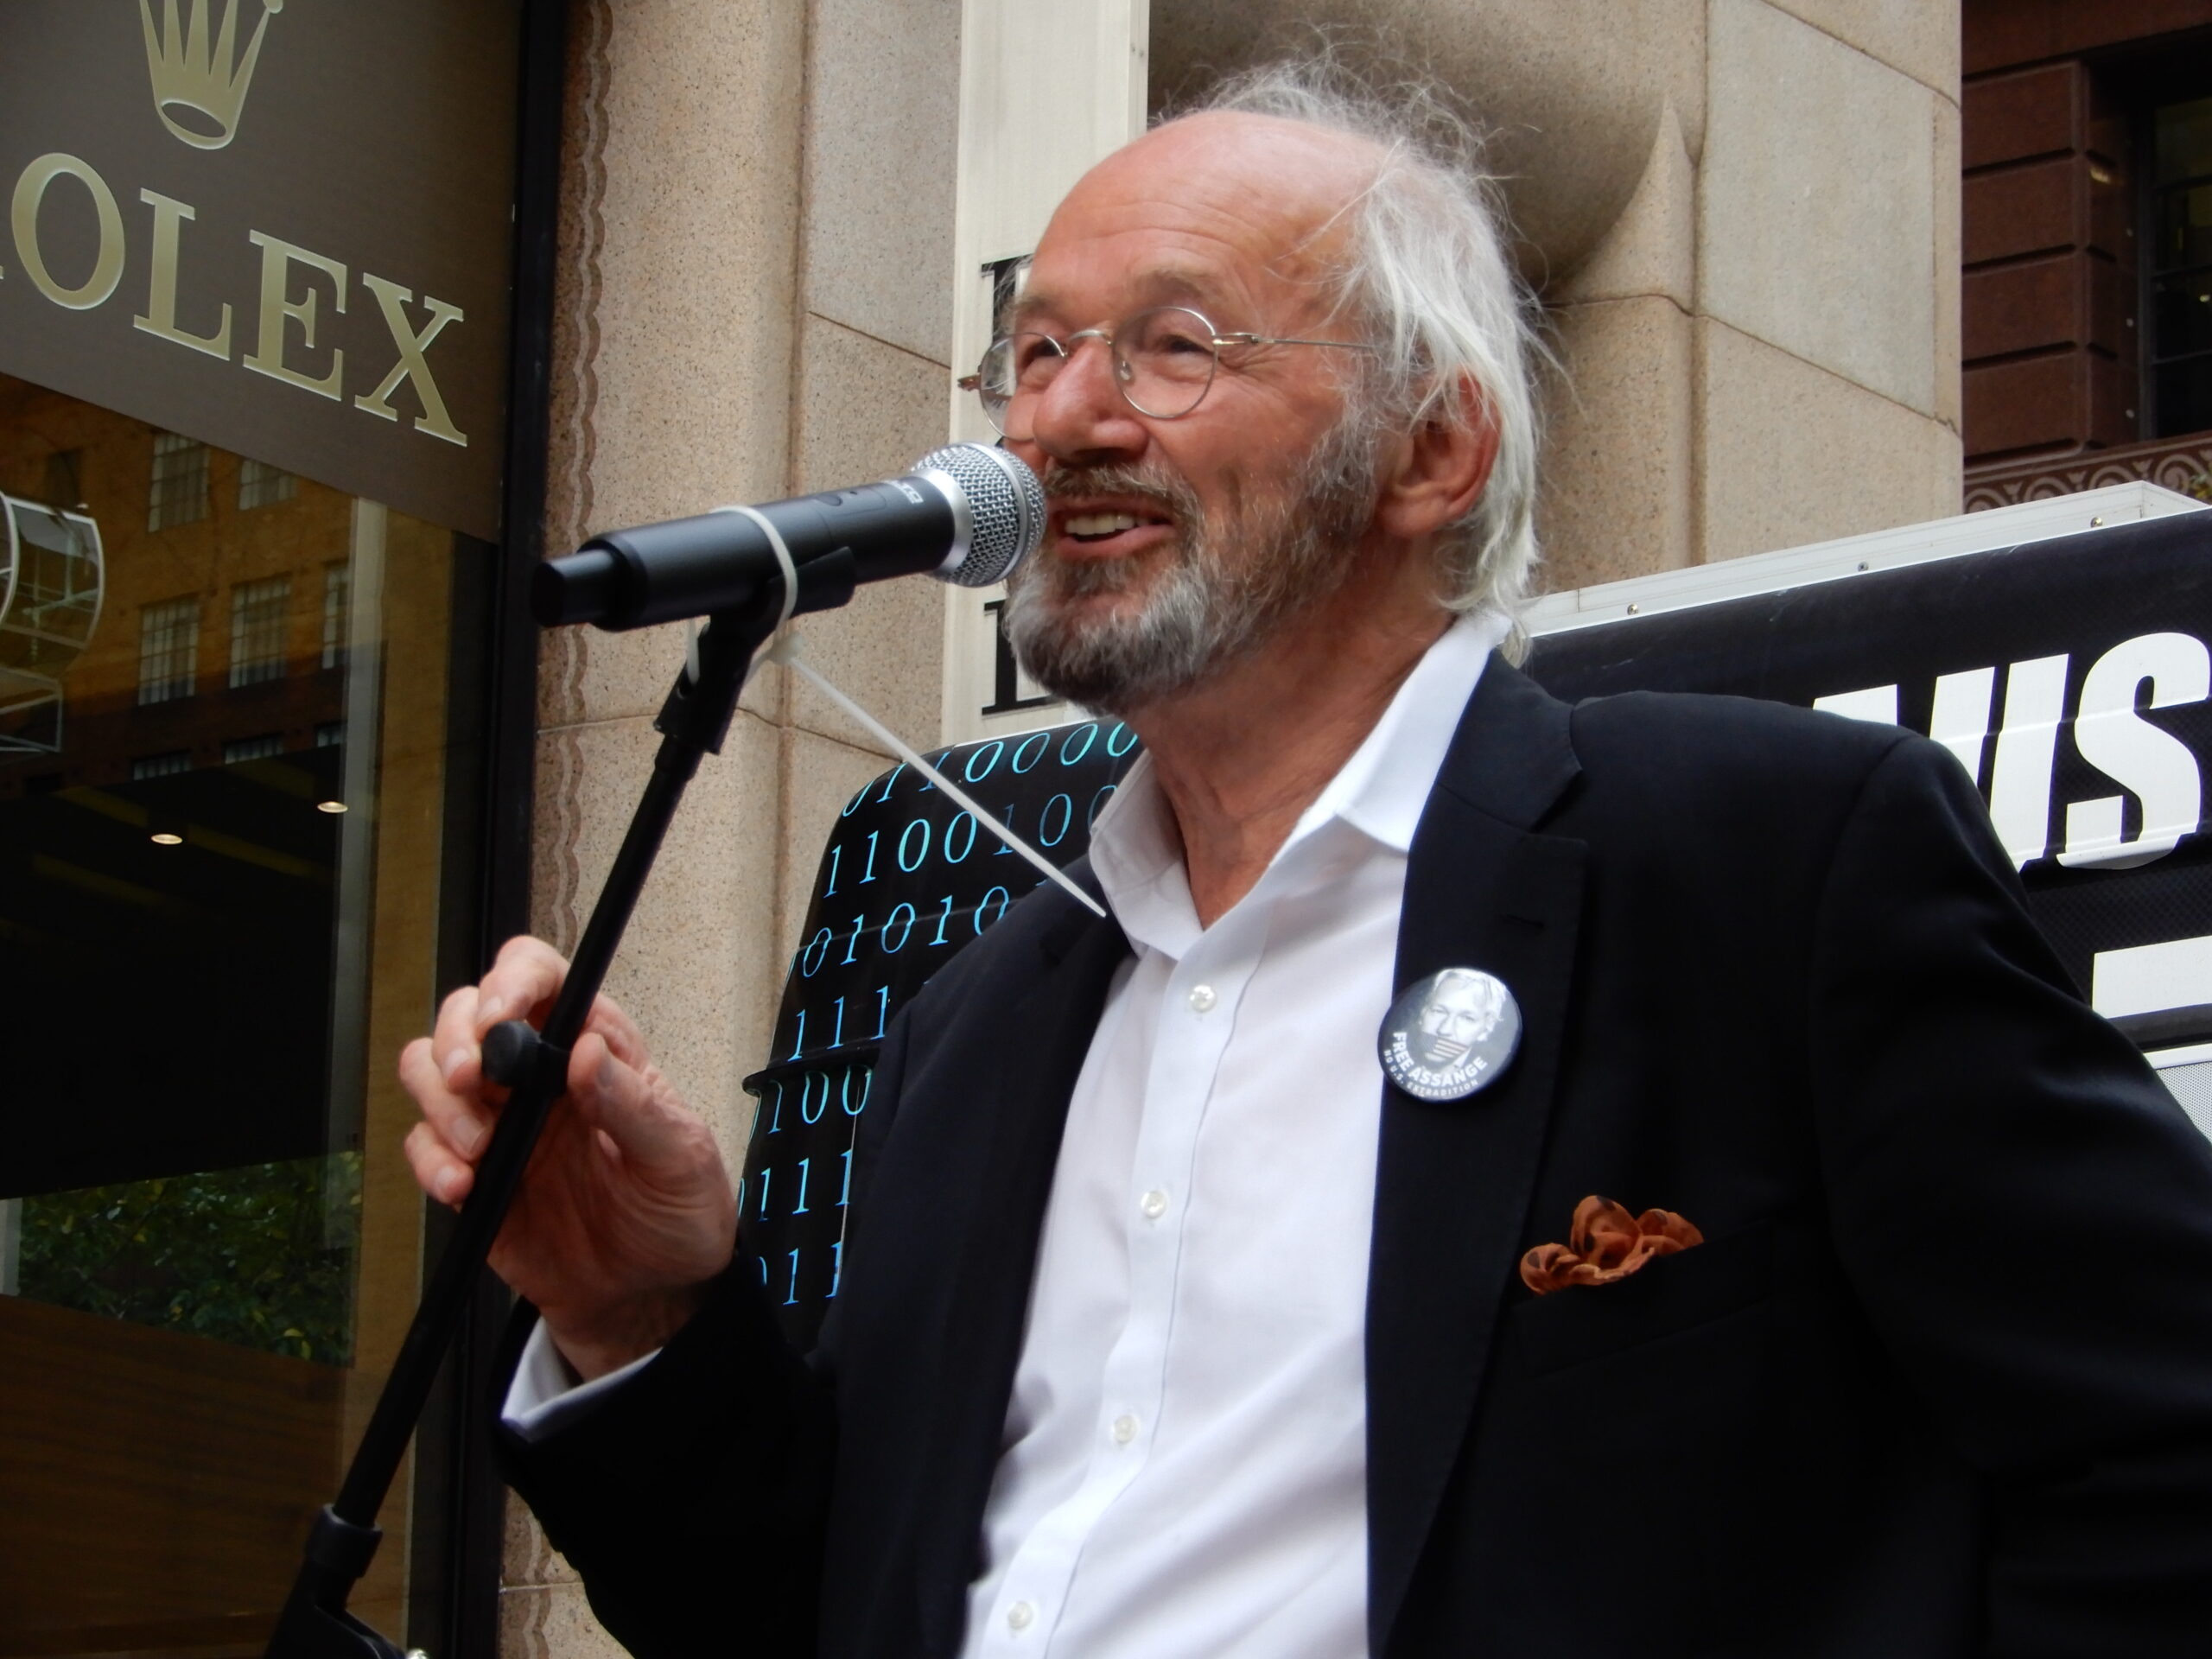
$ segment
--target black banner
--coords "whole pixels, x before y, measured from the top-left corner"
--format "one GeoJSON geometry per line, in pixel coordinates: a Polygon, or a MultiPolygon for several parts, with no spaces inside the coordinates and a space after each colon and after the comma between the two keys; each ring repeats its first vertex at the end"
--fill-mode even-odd
{"type": "Polygon", "coordinates": [[[1572,701],[1637,689],[1735,694],[1888,719],[1944,741],[1975,779],[2026,886],[2034,913],[2084,993],[2145,1043],[2212,1034],[2212,852],[2202,838],[2203,760],[2212,755],[2212,515],[2191,513],[1595,626],[1539,639],[1529,667],[1548,690],[1572,701]]]}

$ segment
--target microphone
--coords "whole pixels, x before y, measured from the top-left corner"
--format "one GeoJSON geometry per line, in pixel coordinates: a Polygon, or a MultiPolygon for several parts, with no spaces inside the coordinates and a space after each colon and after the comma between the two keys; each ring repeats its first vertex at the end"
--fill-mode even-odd
{"type": "MultiPolygon", "coordinates": [[[[839,553],[849,554],[855,582],[924,573],[961,586],[987,587],[1011,572],[1041,541],[1046,519],[1044,496],[1035,474],[1017,457],[1000,448],[956,442],[927,454],[906,476],[772,503],[749,510],[775,526],[797,568],[839,553]]],[[[767,533],[746,509],[723,508],[707,514],[601,534],[572,555],[543,562],[533,574],[530,594],[531,613],[543,626],[589,622],[606,631],[626,630],[714,613],[743,602],[780,578],[780,564],[767,533]]]]}

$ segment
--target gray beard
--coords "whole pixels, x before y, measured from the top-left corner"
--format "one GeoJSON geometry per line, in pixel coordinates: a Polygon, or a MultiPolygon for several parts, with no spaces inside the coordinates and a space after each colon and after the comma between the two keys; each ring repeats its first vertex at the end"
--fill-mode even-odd
{"type": "Polygon", "coordinates": [[[1372,517],[1376,491],[1371,448],[1363,436],[1365,423],[1349,414],[1302,465],[1211,519],[1185,481],[1160,466],[1053,467],[1042,480],[1048,499],[1105,495],[1147,500],[1172,516],[1177,539],[1143,568],[1063,559],[1046,545],[1011,578],[1004,620],[1009,642],[1030,677],[1058,697],[1117,716],[1191,688],[1266,642],[1285,621],[1339,591],[1355,575],[1357,543],[1372,517]],[[1150,575],[1152,589],[1134,613],[1077,621],[1071,609],[1084,599],[1128,592],[1150,575]]]}

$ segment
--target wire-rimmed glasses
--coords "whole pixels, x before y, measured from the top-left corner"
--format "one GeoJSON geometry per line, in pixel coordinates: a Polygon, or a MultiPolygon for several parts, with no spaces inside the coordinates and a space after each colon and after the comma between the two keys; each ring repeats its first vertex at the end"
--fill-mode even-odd
{"type": "Polygon", "coordinates": [[[1142,310],[1109,328],[1084,329],[1061,339],[1039,332],[1017,333],[994,340],[974,373],[961,378],[958,385],[976,393],[987,416],[1002,435],[1027,436],[1010,430],[1009,416],[1014,405],[1040,394],[1083,340],[1096,338],[1109,349],[1116,388],[1132,409],[1152,418],[1173,419],[1190,414],[1204,398],[1218,370],[1223,350],[1264,345],[1303,345],[1370,351],[1376,349],[1362,342],[1265,336],[1249,332],[1221,333],[1201,314],[1183,306],[1162,306],[1142,310]]]}

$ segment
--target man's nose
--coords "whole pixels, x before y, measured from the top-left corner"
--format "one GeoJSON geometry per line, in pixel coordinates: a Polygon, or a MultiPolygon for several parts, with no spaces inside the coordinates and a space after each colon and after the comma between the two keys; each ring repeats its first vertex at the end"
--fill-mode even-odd
{"type": "Polygon", "coordinates": [[[1094,463],[1109,457],[1128,459],[1143,450],[1149,435],[1138,413],[1123,398],[1118,382],[1114,354],[1105,342],[1095,336],[1075,342],[1066,361],[1037,396],[1033,408],[1032,442],[1047,455],[1065,464],[1094,463]]]}

